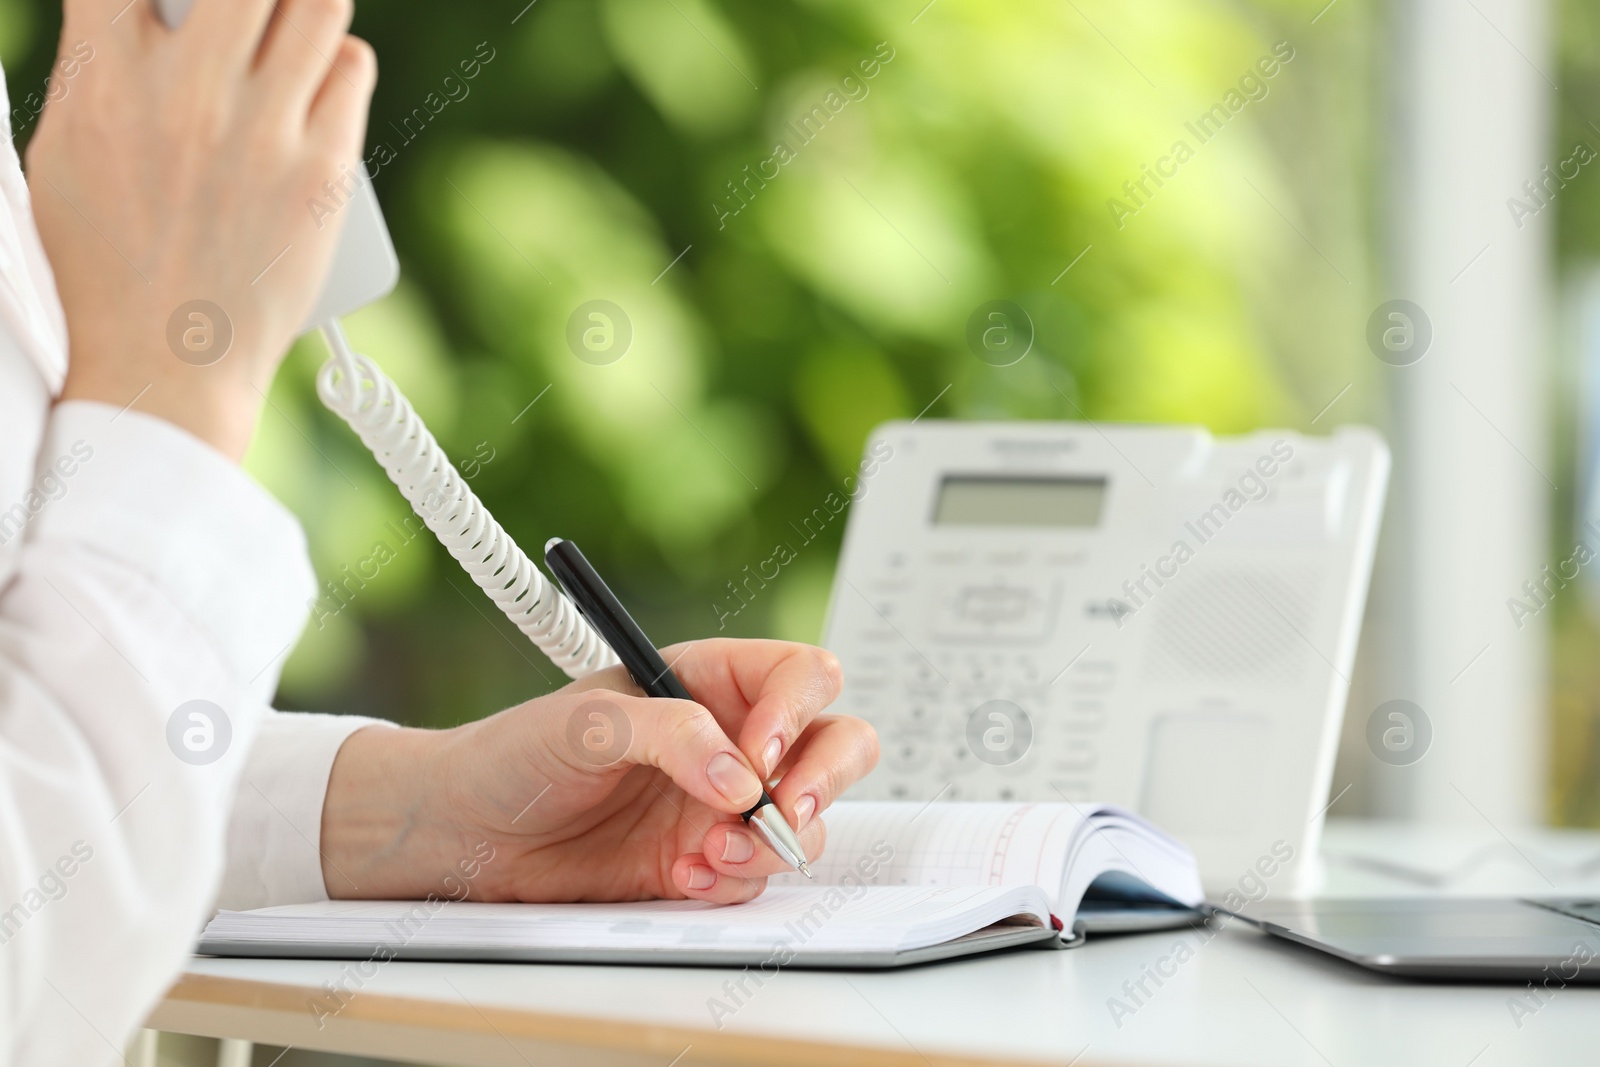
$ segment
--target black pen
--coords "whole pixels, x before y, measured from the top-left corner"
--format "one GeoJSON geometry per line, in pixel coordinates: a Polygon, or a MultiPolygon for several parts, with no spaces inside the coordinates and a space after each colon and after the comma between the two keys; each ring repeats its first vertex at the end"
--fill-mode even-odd
{"type": "MultiPolygon", "coordinates": [[[[545,561],[564,591],[614,652],[636,682],[649,697],[694,700],[642,630],[573,542],[554,537],[546,545],[545,561]]],[[[764,788],[756,804],[741,816],[746,823],[754,826],[777,855],[808,878],[814,877],[800,842],[764,788]]]]}

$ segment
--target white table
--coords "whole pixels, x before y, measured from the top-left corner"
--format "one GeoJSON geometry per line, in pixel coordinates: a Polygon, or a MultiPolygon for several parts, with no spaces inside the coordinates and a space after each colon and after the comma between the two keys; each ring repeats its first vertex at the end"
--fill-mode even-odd
{"type": "MultiPolygon", "coordinates": [[[[718,1028],[708,1002],[736,1003],[723,986],[739,973],[717,969],[389,963],[362,979],[346,963],[196,959],[149,1021],[157,1029],[420,1062],[489,1065],[762,1063],[839,1067],[860,1063],[918,1065],[1028,1063],[1095,1065],[1221,1064],[1326,1067],[1437,1064],[1455,1067],[1584,1062],[1600,1056],[1600,987],[1563,989],[1519,1025],[1506,1003],[1520,991],[1510,986],[1404,982],[1383,978],[1234,925],[1208,940],[1191,931],[1101,939],[1073,952],[1029,951],[887,973],[783,972],[750,994],[718,1028]],[[330,1005],[322,986],[341,982],[354,991],[343,1008],[319,1021],[314,1002],[330,1005]],[[1164,956],[1169,977],[1135,986],[1164,956]]],[[[1600,892],[1584,861],[1600,856],[1600,835],[1524,834],[1511,845],[1494,833],[1414,834],[1371,827],[1335,826],[1327,842],[1329,893],[1416,893],[1432,877],[1451,893],[1600,892]],[[1404,864],[1398,877],[1377,867],[1404,864]]]]}

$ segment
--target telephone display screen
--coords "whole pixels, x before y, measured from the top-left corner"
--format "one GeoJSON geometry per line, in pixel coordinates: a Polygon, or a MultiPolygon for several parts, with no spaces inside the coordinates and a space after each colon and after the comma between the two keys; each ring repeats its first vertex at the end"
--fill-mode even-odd
{"type": "Polygon", "coordinates": [[[942,482],[933,516],[935,525],[1029,526],[1052,527],[1093,527],[1100,522],[1107,479],[1087,477],[1026,477],[946,476],[942,482]]]}

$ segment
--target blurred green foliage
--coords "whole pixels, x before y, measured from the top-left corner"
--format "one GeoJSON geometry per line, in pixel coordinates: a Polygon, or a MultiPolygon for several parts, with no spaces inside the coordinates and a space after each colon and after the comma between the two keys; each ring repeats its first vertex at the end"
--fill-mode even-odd
{"type": "MultiPolygon", "coordinates": [[[[1366,415],[1371,371],[1361,341],[1368,296],[1371,9],[1365,1],[1207,0],[883,0],[507,0],[443,7],[414,0],[362,0],[355,29],[376,46],[382,74],[367,140],[382,162],[376,181],[405,270],[398,292],[347,321],[350,336],[397,380],[503,525],[530,550],[557,534],[580,541],[662,642],[713,633],[724,587],[852,470],[871,426],[897,416],[1194,421],[1228,433],[1270,423],[1304,427],[1350,381],[1357,386],[1317,429],[1366,415]],[[992,298],[1022,304],[1038,328],[1035,349],[1015,367],[991,368],[965,348],[968,315],[992,298]],[[577,360],[564,339],[569,314],[591,298],[617,302],[634,325],[631,350],[606,367],[577,360]],[[1283,39],[1295,55],[1217,136],[1201,145],[1184,126],[1218,103],[1283,39]],[[1196,154],[1119,227],[1108,204],[1183,138],[1196,154]],[[804,145],[789,126],[820,105],[827,120],[804,145]],[[766,163],[781,140],[794,152],[774,176],[766,163]],[[740,201],[729,187],[765,165],[740,201]]],[[[334,579],[385,544],[394,554],[343,611],[321,613],[287,662],[281,702],[447,726],[557,686],[559,677],[429,539],[395,536],[406,506],[345,427],[319,407],[311,383],[324,351],[308,340],[293,353],[276,385],[248,466],[304,519],[319,574],[334,579]]],[[[817,639],[841,529],[835,523],[726,632],[817,639]]],[[[15,0],[0,13],[0,45],[14,97],[42,81],[59,21],[59,0],[15,0]]]]}

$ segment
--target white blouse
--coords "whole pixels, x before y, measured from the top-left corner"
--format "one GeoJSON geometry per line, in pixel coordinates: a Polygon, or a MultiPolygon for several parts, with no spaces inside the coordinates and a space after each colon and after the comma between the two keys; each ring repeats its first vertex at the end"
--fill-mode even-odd
{"type": "MultiPolygon", "coordinates": [[[[9,136],[0,150],[0,599],[0,1065],[110,1063],[177,974],[198,930],[218,904],[233,908],[325,899],[318,848],[323,800],[333,759],[347,735],[372,719],[276,713],[268,707],[284,656],[302,629],[316,585],[297,520],[228,459],[173,424],[134,411],[92,402],[55,403],[68,362],[65,319],[32,217],[28,187],[9,136]]],[[[11,112],[0,80],[0,111],[11,112]]]]}

